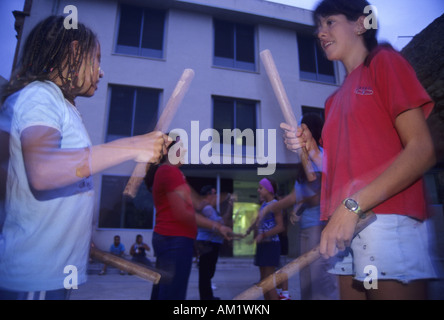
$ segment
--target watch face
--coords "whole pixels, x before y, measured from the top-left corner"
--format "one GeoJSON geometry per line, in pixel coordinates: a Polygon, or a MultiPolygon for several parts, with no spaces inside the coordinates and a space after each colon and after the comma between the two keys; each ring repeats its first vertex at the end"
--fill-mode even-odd
{"type": "Polygon", "coordinates": [[[347,199],[345,203],[345,205],[348,209],[352,210],[356,210],[358,207],[358,205],[356,201],[352,199],[347,199]]]}

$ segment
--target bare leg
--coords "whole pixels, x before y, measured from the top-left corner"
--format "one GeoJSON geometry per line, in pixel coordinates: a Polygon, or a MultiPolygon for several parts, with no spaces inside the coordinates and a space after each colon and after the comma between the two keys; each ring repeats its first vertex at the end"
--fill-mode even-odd
{"type": "MultiPolygon", "coordinates": [[[[263,280],[275,272],[276,268],[274,267],[260,267],[260,272],[261,280],[263,280]]],[[[275,288],[265,293],[264,294],[264,299],[267,300],[279,300],[279,297],[275,288]]]]}
{"type": "Polygon", "coordinates": [[[352,276],[339,276],[340,288],[340,294],[341,300],[363,300],[367,299],[372,300],[423,300],[427,299],[427,281],[414,281],[407,284],[392,280],[382,280],[378,282],[378,289],[370,289],[366,290],[361,282],[354,280],[352,276]]]}
{"type": "Polygon", "coordinates": [[[367,296],[366,295],[366,291],[364,288],[362,283],[353,279],[353,276],[339,276],[340,295],[340,299],[343,300],[366,300],[367,296]]]}
{"type": "Polygon", "coordinates": [[[373,289],[367,290],[367,295],[369,299],[374,300],[423,300],[427,299],[427,282],[422,280],[414,281],[407,284],[402,283],[397,281],[386,280],[378,281],[378,289],[373,289]]]}

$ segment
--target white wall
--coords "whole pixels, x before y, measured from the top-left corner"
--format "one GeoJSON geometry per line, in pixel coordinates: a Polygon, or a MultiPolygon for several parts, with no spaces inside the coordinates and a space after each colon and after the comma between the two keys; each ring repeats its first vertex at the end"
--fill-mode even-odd
{"type": "MultiPolygon", "coordinates": [[[[296,22],[311,24],[311,13],[305,10],[275,4],[260,0],[224,1],[222,6],[220,1],[188,1],[192,3],[211,4],[232,10],[238,8],[242,11],[255,15],[264,15],[266,23],[257,25],[257,72],[237,71],[213,66],[213,32],[212,15],[206,10],[196,12],[173,9],[168,11],[165,35],[164,59],[154,59],[114,54],[114,44],[117,32],[118,1],[100,0],[93,1],[81,0],[34,0],[31,15],[27,20],[25,26],[25,35],[39,21],[55,10],[57,14],[63,14],[63,8],[67,5],[75,5],[78,10],[79,21],[91,27],[97,34],[101,43],[102,57],[102,68],[106,74],[100,82],[98,92],[91,98],[77,98],[78,108],[82,115],[93,144],[103,143],[105,138],[108,113],[108,84],[119,84],[163,89],[162,108],[170,96],[181,74],[185,68],[195,69],[195,77],[172,123],[170,128],[183,128],[189,132],[191,121],[199,121],[201,130],[212,127],[212,95],[217,95],[261,101],[258,116],[258,128],[277,129],[276,151],[278,163],[294,163],[296,159],[295,154],[287,151],[283,145],[279,125],[283,119],[271,86],[259,57],[259,52],[265,49],[271,50],[273,56],[297,118],[301,117],[301,106],[323,107],[325,99],[335,90],[337,86],[299,80],[297,39],[295,30],[286,28],[296,22]],[[270,19],[277,19],[277,24],[269,24],[270,19]],[[289,23],[281,22],[287,18],[289,23]]],[[[123,230],[97,230],[94,235],[94,240],[99,247],[107,249],[112,242],[115,234],[119,234],[123,242],[128,249],[133,242],[137,233],[142,233],[147,243],[151,242],[151,231],[123,230]]],[[[106,171],[121,175],[130,175],[134,166],[132,162],[106,171]]],[[[100,174],[94,178],[96,189],[96,210],[94,226],[97,224],[101,183],[100,174]]],[[[342,68],[339,77],[343,78],[342,68]]]]}

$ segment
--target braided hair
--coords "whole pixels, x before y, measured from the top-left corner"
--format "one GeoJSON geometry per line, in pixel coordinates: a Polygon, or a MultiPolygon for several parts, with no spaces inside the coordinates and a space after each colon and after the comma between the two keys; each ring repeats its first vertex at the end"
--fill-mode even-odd
{"type": "Polygon", "coordinates": [[[48,80],[54,82],[55,79],[59,79],[58,85],[66,99],[73,103],[84,82],[79,79],[79,73],[84,59],[92,59],[98,47],[98,40],[96,35],[91,29],[78,22],[78,29],[65,29],[64,22],[65,17],[61,16],[50,16],[36,25],[30,33],[26,40],[21,58],[11,77],[10,81],[3,87],[3,101],[10,95],[20,90],[33,81],[43,81],[48,80]],[[75,40],[78,45],[72,45],[75,40]]]}

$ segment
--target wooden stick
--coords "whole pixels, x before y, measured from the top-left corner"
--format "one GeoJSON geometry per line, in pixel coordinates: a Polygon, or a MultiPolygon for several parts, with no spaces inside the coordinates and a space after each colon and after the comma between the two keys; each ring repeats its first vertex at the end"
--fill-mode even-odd
{"type": "Polygon", "coordinates": [[[114,255],[100,250],[94,247],[90,247],[90,256],[93,258],[122,270],[134,275],[138,276],[143,279],[153,282],[154,284],[158,284],[161,278],[161,274],[145,267],[114,255]]]}
{"type": "MultiPolygon", "coordinates": [[[[166,132],[186,92],[187,92],[191,82],[194,77],[194,71],[191,69],[185,69],[165,107],[158,121],[154,131],[160,131],[164,133],[166,132]]],[[[135,168],[128,182],[124,191],[124,195],[134,198],[137,194],[138,189],[143,181],[145,175],[150,165],[145,163],[138,163],[135,168]]]]}
{"type": "MultiPolygon", "coordinates": [[[[286,265],[254,286],[248,289],[235,297],[233,300],[253,300],[258,298],[267,292],[271,290],[295,274],[321,257],[319,250],[319,245],[313,249],[297,258],[286,265]]],[[[364,219],[359,220],[356,226],[354,235],[358,234],[370,224],[376,220],[376,216],[373,212],[369,212],[364,219]]]]}
{"type": "MultiPolygon", "coordinates": [[[[267,48],[260,53],[260,57],[265,67],[265,69],[277,99],[286,122],[294,128],[297,129],[298,127],[297,121],[292,110],[292,108],[278,72],[271,53],[267,48]]],[[[308,181],[314,181],[316,178],[313,168],[308,156],[307,150],[305,148],[297,150],[297,152],[301,159],[302,164],[305,172],[307,176],[308,181]]]]}

